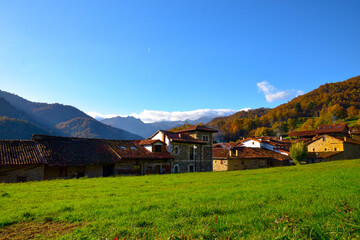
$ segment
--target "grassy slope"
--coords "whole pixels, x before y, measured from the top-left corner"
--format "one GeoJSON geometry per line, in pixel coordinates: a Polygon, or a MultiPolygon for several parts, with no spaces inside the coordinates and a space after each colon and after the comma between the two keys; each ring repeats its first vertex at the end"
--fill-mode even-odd
{"type": "Polygon", "coordinates": [[[189,238],[223,239],[244,237],[249,238],[300,238],[327,239],[360,237],[360,160],[348,160],[300,166],[240,171],[180,174],[133,177],[118,177],[86,179],[60,180],[14,184],[0,184],[0,226],[8,225],[14,222],[28,221],[41,222],[51,221],[84,222],[83,226],[63,237],[67,239],[72,237],[86,239],[113,239],[117,236],[128,238],[167,238],[171,236],[189,238]]]}

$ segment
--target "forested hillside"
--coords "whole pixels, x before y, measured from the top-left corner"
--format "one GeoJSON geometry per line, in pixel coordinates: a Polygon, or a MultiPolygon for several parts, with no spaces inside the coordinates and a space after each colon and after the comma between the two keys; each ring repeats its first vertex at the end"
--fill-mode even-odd
{"type": "Polygon", "coordinates": [[[227,141],[231,140],[235,141],[242,137],[250,136],[273,135],[285,135],[297,128],[304,130],[311,130],[322,124],[330,124],[335,122],[354,121],[357,128],[356,121],[359,117],[360,103],[360,75],[342,82],[325,84],[314,90],[306,94],[297,97],[292,100],[273,109],[257,109],[246,112],[242,111],[234,114],[228,117],[215,118],[206,125],[219,130],[217,137],[222,140],[227,141]]]}

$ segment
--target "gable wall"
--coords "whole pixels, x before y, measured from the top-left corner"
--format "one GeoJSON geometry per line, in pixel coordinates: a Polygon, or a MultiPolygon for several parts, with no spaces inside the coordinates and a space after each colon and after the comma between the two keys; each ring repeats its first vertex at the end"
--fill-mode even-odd
{"type": "Polygon", "coordinates": [[[338,139],[333,138],[328,136],[325,136],[313,142],[308,145],[308,152],[331,152],[335,151],[335,147],[336,149],[336,151],[344,151],[344,145],[342,141],[338,139]],[[324,138],[325,140],[325,141],[323,140],[324,138]]]}

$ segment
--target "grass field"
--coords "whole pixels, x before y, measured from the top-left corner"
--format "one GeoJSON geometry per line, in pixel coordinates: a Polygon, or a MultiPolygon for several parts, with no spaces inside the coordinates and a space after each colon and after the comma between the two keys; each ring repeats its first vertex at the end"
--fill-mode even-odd
{"type": "Polygon", "coordinates": [[[360,238],[360,160],[348,160],[299,166],[241,171],[196,173],[131,177],[116,177],[87,179],[59,180],[12,184],[0,184],[0,239],[24,239],[28,238],[47,239],[55,238],[64,239],[147,239],[236,239],[240,238],[253,239],[339,239],[360,238]]]}

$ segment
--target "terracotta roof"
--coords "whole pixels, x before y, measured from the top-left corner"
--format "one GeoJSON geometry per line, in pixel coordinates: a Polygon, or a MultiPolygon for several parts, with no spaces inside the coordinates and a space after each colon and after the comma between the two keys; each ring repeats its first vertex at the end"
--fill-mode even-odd
{"type": "Polygon", "coordinates": [[[338,133],[348,133],[349,130],[346,123],[341,123],[343,124],[324,125],[319,126],[317,130],[316,131],[317,134],[321,134],[338,133]]]}
{"type": "Polygon", "coordinates": [[[289,134],[290,137],[312,137],[316,135],[316,131],[314,130],[309,130],[305,131],[294,131],[289,134]]]}
{"type": "Polygon", "coordinates": [[[201,125],[194,125],[194,126],[184,129],[176,131],[173,131],[177,133],[181,132],[185,132],[200,131],[214,132],[218,132],[217,130],[201,125]]]}
{"type": "Polygon", "coordinates": [[[31,165],[44,164],[43,160],[37,148],[36,142],[29,140],[0,140],[0,166],[9,165],[31,165]]]}
{"type": "Polygon", "coordinates": [[[291,158],[285,155],[276,152],[261,148],[239,147],[235,147],[231,149],[234,150],[234,154],[231,154],[234,156],[230,157],[229,149],[225,148],[221,148],[217,147],[219,148],[213,148],[213,158],[216,159],[251,159],[256,158],[267,159],[269,158],[279,160],[281,161],[286,160],[290,160],[291,158]],[[238,151],[238,156],[235,156],[236,152],[237,149],[238,151]]]}
{"type": "Polygon", "coordinates": [[[176,142],[186,143],[201,144],[206,144],[206,142],[196,139],[185,133],[178,133],[167,131],[160,130],[171,140],[169,141],[176,142]]]}

